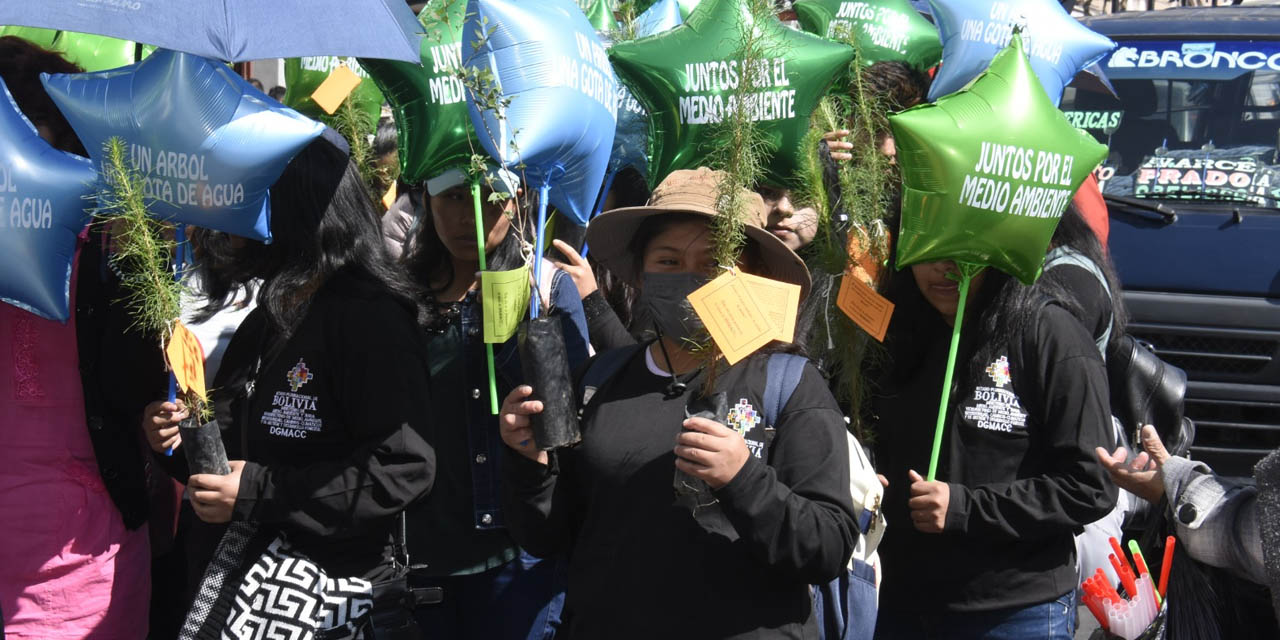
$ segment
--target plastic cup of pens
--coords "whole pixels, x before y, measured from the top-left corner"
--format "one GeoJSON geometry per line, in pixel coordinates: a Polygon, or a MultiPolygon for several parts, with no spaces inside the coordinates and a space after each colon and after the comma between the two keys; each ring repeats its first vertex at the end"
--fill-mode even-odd
{"type": "Polygon", "coordinates": [[[1113,553],[1108,557],[1120,581],[1119,588],[1111,583],[1101,568],[1082,583],[1083,602],[1098,621],[1101,627],[1090,639],[1157,640],[1165,638],[1168,602],[1162,597],[1166,589],[1171,564],[1174,541],[1171,535],[1166,542],[1164,559],[1158,585],[1149,569],[1135,540],[1128,543],[1132,555],[1132,566],[1116,538],[1109,539],[1113,553]]]}

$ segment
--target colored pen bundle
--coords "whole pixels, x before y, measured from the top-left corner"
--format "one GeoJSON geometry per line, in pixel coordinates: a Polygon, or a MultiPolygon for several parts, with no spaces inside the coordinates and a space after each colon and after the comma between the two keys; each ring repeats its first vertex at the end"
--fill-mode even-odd
{"type": "MultiPolygon", "coordinates": [[[[1122,598],[1101,568],[1082,583],[1083,600],[1103,628],[1113,635],[1129,640],[1137,640],[1159,615],[1162,602],[1162,589],[1158,589],[1142,555],[1135,541],[1130,541],[1129,545],[1137,572],[1130,565],[1119,543],[1115,538],[1111,538],[1110,543],[1114,552],[1109,558],[1129,599],[1122,598]]],[[[1174,538],[1170,535],[1167,539],[1161,574],[1161,587],[1167,586],[1167,578],[1171,563],[1174,538]]]]}

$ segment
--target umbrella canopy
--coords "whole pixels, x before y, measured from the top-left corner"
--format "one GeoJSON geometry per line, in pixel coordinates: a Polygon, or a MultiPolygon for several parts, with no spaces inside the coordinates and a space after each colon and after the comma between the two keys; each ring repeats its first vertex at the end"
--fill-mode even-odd
{"type": "Polygon", "coordinates": [[[148,44],[230,62],[321,55],[342,55],[418,62],[422,28],[404,0],[311,0],[302,11],[298,3],[260,0],[201,0],[197,2],[176,2],[172,0],[115,0],[108,2],[86,2],[82,0],[40,0],[36,2],[0,2],[0,23],[98,34],[148,44]]]}

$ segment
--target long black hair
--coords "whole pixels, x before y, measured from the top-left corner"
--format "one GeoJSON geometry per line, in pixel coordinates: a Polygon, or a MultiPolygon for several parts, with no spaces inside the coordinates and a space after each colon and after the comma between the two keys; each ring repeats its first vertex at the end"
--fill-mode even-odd
{"type": "Polygon", "coordinates": [[[428,321],[413,284],[389,262],[376,213],[358,168],[349,160],[346,151],[324,136],[312,142],[291,161],[270,191],[272,244],[251,241],[233,242],[227,239],[203,237],[201,250],[205,292],[208,302],[200,315],[207,318],[226,306],[238,288],[255,279],[262,280],[256,299],[276,329],[285,336],[291,335],[308,310],[313,295],[334,275],[342,271],[374,283],[417,313],[419,322],[428,321]]]}
{"type": "MultiPolygon", "coordinates": [[[[415,239],[411,253],[402,258],[410,277],[429,295],[434,295],[447,288],[454,278],[454,267],[447,248],[440,239],[433,221],[429,195],[422,199],[422,210],[415,239]],[[442,287],[433,287],[432,283],[442,283],[442,287]]],[[[522,249],[522,239],[517,226],[512,224],[502,242],[486,255],[486,266],[489,271],[500,271],[515,269],[524,264],[522,249]]]]}

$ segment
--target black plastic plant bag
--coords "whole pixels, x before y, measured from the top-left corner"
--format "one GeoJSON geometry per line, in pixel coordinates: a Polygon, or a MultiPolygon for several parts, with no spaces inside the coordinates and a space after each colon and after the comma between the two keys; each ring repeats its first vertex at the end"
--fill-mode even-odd
{"type": "Polygon", "coordinates": [[[192,474],[205,474],[226,475],[231,472],[221,436],[221,430],[216,420],[198,426],[194,417],[181,421],[179,428],[181,439],[181,448],[187,460],[189,469],[192,474]]]}
{"type": "Polygon", "coordinates": [[[530,399],[543,402],[543,411],[532,416],[531,424],[535,441],[541,450],[548,451],[578,443],[581,439],[574,398],[574,391],[560,317],[555,314],[544,314],[521,323],[518,343],[523,375],[533,389],[530,399]]]}

